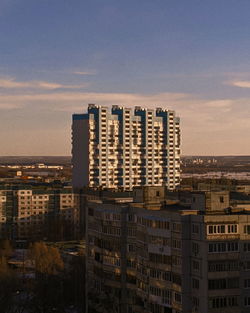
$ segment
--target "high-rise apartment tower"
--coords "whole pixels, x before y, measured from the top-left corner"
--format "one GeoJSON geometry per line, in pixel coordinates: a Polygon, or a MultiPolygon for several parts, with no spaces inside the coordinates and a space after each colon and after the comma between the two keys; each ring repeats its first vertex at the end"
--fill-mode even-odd
{"type": "Polygon", "coordinates": [[[85,186],[95,187],[96,186],[102,186],[108,188],[122,187],[126,189],[132,189],[133,186],[152,185],[160,186],[164,185],[173,190],[180,183],[180,133],[179,118],[175,116],[175,112],[159,108],[155,110],[140,107],[128,108],[113,105],[111,110],[106,107],[89,104],[87,114],[73,114],[72,136],[73,174],[73,187],[78,188],[85,186]]]}

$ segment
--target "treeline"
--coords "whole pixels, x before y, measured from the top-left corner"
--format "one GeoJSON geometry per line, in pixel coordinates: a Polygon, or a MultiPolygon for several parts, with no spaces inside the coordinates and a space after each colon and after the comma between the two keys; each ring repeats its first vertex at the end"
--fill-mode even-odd
{"type": "Polygon", "coordinates": [[[250,183],[250,181],[240,180],[225,178],[226,177],[218,178],[203,178],[189,177],[187,178],[182,178],[181,182],[181,186],[187,186],[187,185],[191,186],[195,189],[197,189],[199,184],[202,183],[203,183],[213,186],[211,185],[216,185],[229,186],[227,187],[240,185],[242,184],[245,185],[249,185],[250,183]]]}
{"type": "Polygon", "coordinates": [[[85,288],[84,276],[85,260],[83,255],[73,256],[69,261],[65,262],[58,248],[48,245],[43,242],[38,242],[31,244],[27,252],[27,259],[30,263],[30,268],[34,268],[31,272],[26,270],[26,264],[24,264],[20,272],[10,267],[10,259],[13,253],[13,250],[9,241],[5,240],[0,242],[0,311],[4,313],[55,313],[84,312],[85,303],[84,294],[84,286],[85,288]]]}

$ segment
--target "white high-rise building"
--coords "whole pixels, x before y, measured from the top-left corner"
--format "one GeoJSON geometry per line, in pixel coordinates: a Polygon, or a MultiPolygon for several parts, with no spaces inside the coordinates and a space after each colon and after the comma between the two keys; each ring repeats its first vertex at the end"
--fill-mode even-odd
{"type": "Polygon", "coordinates": [[[93,187],[100,186],[111,188],[122,187],[126,189],[132,189],[133,186],[152,185],[159,186],[164,185],[173,190],[180,182],[180,133],[179,118],[175,116],[175,112],[159,108],[155,110],[140,107],[128,108],[117,106],[113,106],[111,110],[106,107],[89,104],[87,114],[73,114],[72,136],[73,187],[80,188],[87,186],[93,187]]]}

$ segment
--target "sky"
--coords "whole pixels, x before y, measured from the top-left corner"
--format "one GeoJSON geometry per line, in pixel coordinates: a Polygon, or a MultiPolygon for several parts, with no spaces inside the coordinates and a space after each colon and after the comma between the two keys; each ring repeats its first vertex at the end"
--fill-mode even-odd
{"type": "Polygon", "coordinates": [[[0,155],[71,155],[71,126],[72,114],[85,112],[88,103],[110,106],[116,104],[132,107],[136,105],[174,109],[181,118],[182,148],[182,155],[250,155],[250,0],[125,0],[0,0],[0,155]]]}

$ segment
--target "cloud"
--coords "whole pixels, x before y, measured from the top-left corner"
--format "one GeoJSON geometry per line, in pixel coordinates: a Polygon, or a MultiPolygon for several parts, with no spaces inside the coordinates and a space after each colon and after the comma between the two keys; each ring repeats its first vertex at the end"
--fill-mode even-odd
{"type": "MultiPolygon", "coordinates": [[[[180,93],[160,93],[150,94],[128,93],[111,93],[83,92],[70,90],[66,91],[52,90],[29,93],[24,93],[22,89],[16,94],[11,91],[7,94],[0,94],[0,108],[1,112],[0,117],[0,131],[12,133],[12,129],[7,121],[10,115],[16,130],[24,134],[26,130],[31,136],[35,137],[38,132],[38,123],[43,128],[51,131],[61,144],[56,146],[48,148],[48,142],[41,145],[41,151],[43,149],[49,153],[54,149],[54,154],[60,154],[65,148],[65,154],[70,153],[70,126],[72,113],[81,113],[86,111],[88,103],[95,103],[98,105],[104,105],[109,107],[114,104],[121,105],[129,107],[140,106],[151,108],[161,107],[175,110],[177,115],[181,117],[182,145],[183,154],[250,154],[249,149],[250,145],[248,133],[250,133],[250,125],[249,121],[250,117],[250,98],[229,99],[207,99],[196,97],[195,95],[180,93]],[[66,148],[62,145],[64,137],[66,141],[66,148]],[[18,120],[19,126],[16,123],[18,120]]],[[[2,138],[5,147],[14,150],[8,142],[2,138]]],[[[18,136],[13,134],[13,138],[9,142],[15,142],[18,136]]],[[[27,138],[23,135],[23,142],[27,138]]]]}
{"type": "Polygon", "coordinates": [[[98,105],[110,106],[115,105],[121,105],[129,107],[140,106],[151,108],[161,107],[174,110],[179,114],[193,121],[196,117],[203,122],[208,119],[214,120],[216,117],[223,113],[228,112],[237,106],[248,105],[250,99],[218,99],[212,100],[202,99],[189,94],[179,93],[160,93],[150,94],[128,93],[109,93],[87,92],[80,92],[66,91],[58,92],[57,91],[52,93],[36,93],[0,94],[0,108],[5,109],[10,109],[28,107],[32,105],[36,109],[41,110],[45,108],[51,111],[62,112],[68,112],[72,113],[77,112],[83,112],[87,107],[88,103],[95,103],[98,105]]]}
{"type": "Polygon", "coordinates": [[[4,108],[7,108],[7,103],[9,103],[9,108],[24,107],[30,104],[42,107],[50,106],[50,110],[57,111],[67,111],[65,112],[81,111],[86,109],[88,103],[94,103],[101,105],[110,106],[116,104],[131,107],[136,106],[157,107],[161,106],[163,107],[174,108],[178,103],[187,102],[189,96],[184,94],[170,93],[164,93],[145,95],[147,94],[118,93],[73,92],[56,92],[52,93],[38,93],[26,94],[22,93],[16,94],[0,94],[0,108],[2,103],[5,103],[4,108]]]}
{"type": "Polygon", "coordinates": [[[24,82],[18,82],[13,79],[0,79],[0,88],[10,89],[13,88],[26,88],[30,86],[30,83],[24,82]]]}
{"type": "Polygon", "coordinates": [[[87,75],[96,75],[96,71],[94,70],[91,70],[87,71],[73,71],[73,74],[78,75],[84,75],[82,76],[87,75]]]}
{"type": "Polygon", "coordinates": [[[53,83],[45,81],[16,81],[15,79],[11,78],[9,79],[0,79],[0,88],[5,89],[37,89],[52,90],[61,88],[64,89],[78,89],[87,87],[88,85],[87,83],[83,83],[78,85],[69,85],[57,83],[53,83]]]}
{"type": "Polygon", "coordinates": [[[227,83],[229,84],[229,85],[242,88],[250,88],[250,81],[232,81],[227,83]]]}
{"type": "Polygon", "coordinates": [[[228,108],[232,106],[233,102],[231,99],[221,99],[223,100],[218,100],[208,101],[206,104],[207,107],[214,108],[228,108]]]}

